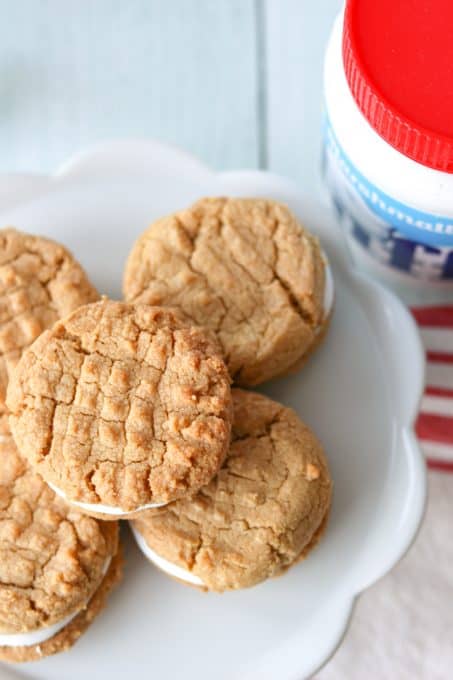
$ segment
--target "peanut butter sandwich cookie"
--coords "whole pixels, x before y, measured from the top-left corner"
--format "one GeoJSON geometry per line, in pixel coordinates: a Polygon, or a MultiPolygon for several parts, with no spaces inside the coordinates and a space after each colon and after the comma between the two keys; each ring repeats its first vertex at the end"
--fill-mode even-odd
{"type": "Polygon", "coordinates": [[[304,229],[286,206],[269,200],[257,199],[207,198],[197,202],[190,208],[156,221],[140,236],[129,255],[124,274],[124,295],[127,300],[178,307],[197,324],[208,327],[218,335],[233,382],[244,385],[254,385],[287,372],[301,365],[303,360],[320,342],[327,327],[333,303],[333,287],[332,278],[317,239],[304,229]]]}
{"type": "Polygon", "coordinates": [[[230,378],[215,338],[184,320],[177,311],[145,305],[135,305],[104,300],[82,307],[43,333],[23,355],[9,383],[7,405],[11,412],[10,425],[19,450],[54,491],[89,514],[106,519],[123,517],[193,494],[209,482],[224,460],[229,445],[232,414],[230,378]]]}
{"type": "Polygon", "coordinates": [[[192,499],[178,501],[155,513],[143,513],[130,523],[138,545],[148,559],[163,571],[181,581],[212,591],[223,591],[249,587],[280,574],[307,554],[318,541],[326,525],[331,499],[331,482],[323,449],[314,435],[292,410],[261,395],[235,389],[233,393],[234,413],[232,443],[224,464],[217,476],[192,499]]]}
{"type": "Polygon", "coordinates": [[[5,412],[5,401],[8,377],[20,358],[22,351],[30,345],[40,334],[43,330],[51,326],[60,318],[68,314],[80,306],[98,299],[98,294],[88,280],[84,271],[69,252],[61,245],[48,239],[27,234],[9,228],[0,230],[0,414],[5,412]]]}
{"type": "Polygon", "coordinates": [[[12,662],[32,661],[65,650],[73,645],[105,605],[108,594],[121,577],[121,559],[118,549],[118,522],[103,523],[76,510],[60,499],[28,465],[19,455],[11,435],[0,438],[0,660],[12,662]]]}

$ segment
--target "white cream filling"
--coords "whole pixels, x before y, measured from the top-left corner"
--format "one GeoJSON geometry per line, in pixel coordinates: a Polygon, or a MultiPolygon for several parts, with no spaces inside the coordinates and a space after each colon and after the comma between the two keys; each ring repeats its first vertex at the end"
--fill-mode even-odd
{"type": "Polygon", "coordinates": [[[324,320],[327,318],[332,310],[334,301],[335,293],[334,282],[332,273],[331,268],[328,261],[326,256],[324,255],[323,259],[325,264],[325,285],[323,305],[324,313],[324,320]]]}
{"type": "Polygon", "coordinates": [[[84,509],[88,512],[95,512],[120,517],[124,517],[132,513],[139,512],[152,508],[161,507],[167,505],[167,503],[152,503],[143,505],[138,507],[132,511],[128,511],[112,506],[104,505],[100,503],[86,503],[69,499],[67,497],[64,491],[47,481],[48,486],[59,496],[72,505],[84,509]]]}
{"type": "Polygon", "coordinates": [[[155,551],[150,548],[143,537],[131,523],[128,523],[134,536],[138,546],[145,556],[160,569],[170,575],[176,578],[198,586],[203,586],[204,584],[200,578],[189,571],[172,563],[158,555],[155,551]]]}
{"type": "MultiPolygon", "coordinates": [[[[40,644],[51,638],[64,628],[82,611],[83,607],[52,625],[37,630],[24,633],[0,634],[0,646],[17,647],[28,646],[32,646],[40,644]]],[[[104,577],[111,563],[111,558],[108,558],[104,565],[102,575],[104,577]]]]}
{"type": "Polygon", "coordinates": [[[74,619],[78,615],[79,611],[77,611],[58,622],[50,626],[38,630],[25,633],[11,634],[0,634],[0,646],[17,647],[37,645],[49,639],[55,635],[74,619]]]}

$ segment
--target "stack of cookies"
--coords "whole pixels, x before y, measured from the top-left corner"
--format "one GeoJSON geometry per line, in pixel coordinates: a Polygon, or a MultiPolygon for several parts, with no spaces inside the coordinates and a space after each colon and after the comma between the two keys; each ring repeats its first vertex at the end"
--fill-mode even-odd
{"type": "MultiPolygon", "coordinates": [[[[25,451],[19,452],[9,430],[7,410],[5,403],[6,390],[23,355],[33,356],[35,344],[44,330],[82,305],[90,304],[99,297],[80,266],[62,246],[48,240],[7,229],[0,233],[0,659],[8,661],[25,661],[37,659],[68,648],[78,639],[104,605],[107,595],[121,576],[121,560],[119,549],[118,523],[103,523],[70,506],[56,495],[30,463],[25,451]]],[[[32,438],[36,432],[35,423],[29,423],[29,431],[32,438]]],[[[43,394],[40,400],[43,404],[48,398],[43,394]]]]}
{"type": "Polygon", "coordinates": [[[170,576],[204,590],[221,591],[249,587],[283,572],[313,549],[326,524],[331,501],[331,481],[321,444],[293,411],[258,393],[230,386],[249,387],[300,368],[325,335],[333,304],[333,282],[319,243],[299,223],[285,206],[266,200],[214,198],[201,200],[190,208],[155,222],[135,243],[127,261],[124,278],[125,303],[99,298],[78,264],[62,246],[7,229],[0,235],[0,403],[1,407],[0,502],[0,658],[13,661],[37,658],[69,647],[94,617],[120,574],[117,519],[128,519],[137,543],[148,559],[170,576]]]}
{"type": "MultiPolygon", "coordinates": [[[[129,256],[124,273],[124,296],[131,303],[170,306],[215,338],[233,384],[251,387],[300,368],[325,335],[333,305],[332,279],[318,241],[304,229],[285,206],[268,200],[209,198],[200,201],[188,209],[156,221],[137,241],[129,256]]],[[[234,388],[231,393],[232,413],[231,437],[223,453],[223,463],[212,481],[198,490],[189,487],[177,500],[159,509],[151,509],[135,517],[130,524],[138,544],[150,561],[175,578],[207,590],[221,591],[248,587],[279,574],[308,553],[324,530],[330,505],[331,484],[324,454],[315,436],[291,410],[255,392],[234,388]]]]}

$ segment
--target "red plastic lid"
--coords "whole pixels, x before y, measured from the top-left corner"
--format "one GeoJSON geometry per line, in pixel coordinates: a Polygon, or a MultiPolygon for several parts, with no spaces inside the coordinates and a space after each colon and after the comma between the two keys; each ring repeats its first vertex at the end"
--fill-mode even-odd
{"type": "Polygon", "coordinates": [[[346,7],[343,40],[343,57],[346,76],[354,99],[367,120],[382,138],[399,151],[423,165],[453,174],[453,0],[348,0],[346,7]]]}

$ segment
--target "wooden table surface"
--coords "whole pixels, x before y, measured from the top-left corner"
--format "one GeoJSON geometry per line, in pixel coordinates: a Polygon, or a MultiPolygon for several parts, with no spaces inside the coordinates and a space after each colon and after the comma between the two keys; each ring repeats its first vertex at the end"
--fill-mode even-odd
{"type": "Polygon", "coordinates": [[[75,2],[67,0],[0,0],[3,20],[0,25],[0,171],[52,172],[73,153],[99,140],[123,137],[152,137],[180,145],[217,169],[266,168],[291,176],[309,190],[314,180],[318,161],[322,103],[322,60],[326,41],[334,17],[341,5],[341,0],[193,0],[103,0],[75,2]]]}

